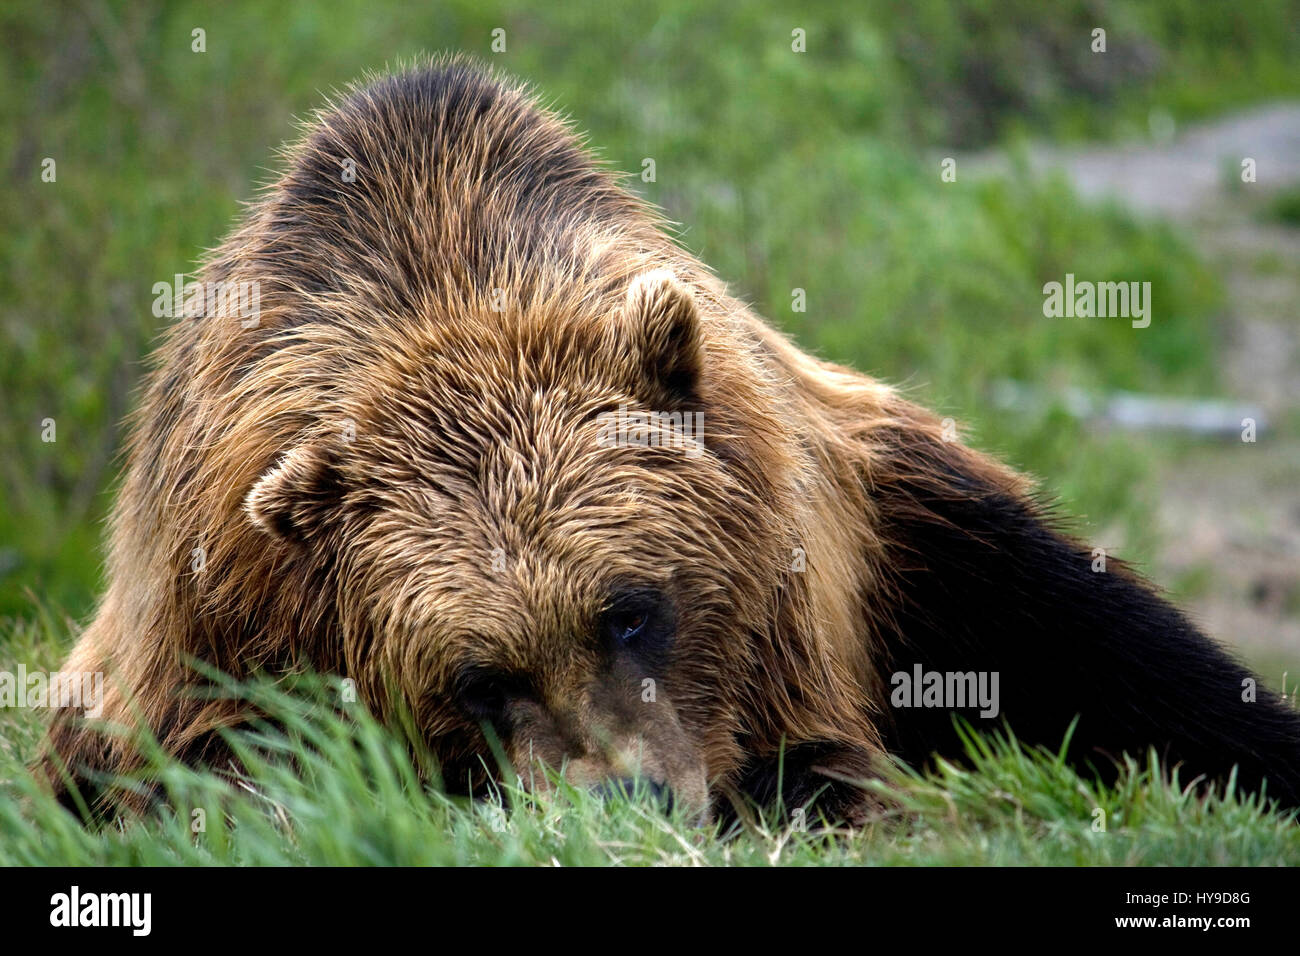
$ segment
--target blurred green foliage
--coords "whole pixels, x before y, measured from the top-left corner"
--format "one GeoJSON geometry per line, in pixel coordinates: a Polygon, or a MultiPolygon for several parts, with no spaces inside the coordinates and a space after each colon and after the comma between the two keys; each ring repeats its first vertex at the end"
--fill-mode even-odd
{"type": "Polygon", "coordinates": [[[0,9],[0,153],[8,184],[0,197],[0,448],[0,613],[29,613],[32,596],[77,616],[88,612],[99,582],[101,519],[109,506],[123,418],[160,322],[151,315],[151,285],[186,270],[232,226],[255,183],[269,179],[274,149],[333,87],[423,52],[461,49],[533,82],[548,101],[571,115],[611,166],[632,172],[653,157],[658,181],[633,184],[683,226],[682,241],[804,347],[903,384],[917,397],[968,425],[973,441],[1044,477],[1071,511],[1123,527],[1139,559],[1152,533],[1142,479],[1150,451],[1131,442],[1094,438],[1057,412],[1011,418],[989,405],[988,386],[997,379],[1162,391],[1212,391],[1216,285],[1174,232],[1079,202],[1062,183],[1032,184],[1026,176],[941,183],[939,157],[1025,132],[1048,137],[1115,136],[1141,129],[1154,103],[1179,120],[1299,89],[1297,3],[1263,0],[1237,6],[1193,0],[1074,0],[1046,5],[1029,0],[808,5],[796,12],[745,1],[710,10],[692,2],[536,4],[471,0],[424,4],[76,3],[64,8],[23,0],[0,9]],[[1162,325],[1135,335],[1122,320],[1044,321],[1041,285],[1069,271],[1094,280],[1142,278],[1160,290],[1162,325]],[[1089,51],[1091,29],[1108,29],[1106,56],[1089,51]],[[57,182],[40,181],[43,158],[57,160],[57,182]],[[807,290],[807,312],[791,312],[792,289],[807,290]],[[807,53],[790,51],[794,28],[806,30],[807,53]],[[489,52],[494,28],[506,30],[506,52],[489,52]],[[41,442],[41,421],[57,422],[57,442],[41,442]],[[206,30],[206,53],[190,51],[195,27],[206,30]]]}

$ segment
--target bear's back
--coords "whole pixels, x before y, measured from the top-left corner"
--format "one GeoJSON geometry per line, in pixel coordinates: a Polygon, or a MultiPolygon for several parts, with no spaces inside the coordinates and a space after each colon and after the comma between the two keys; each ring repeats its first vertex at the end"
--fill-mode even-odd
{"type": "Polygon", "coordinates": [[[494,299],[516,302],[566,286],[583,285],[585,295],[625,277],[621,261],[649,248],[672,254],[660,220],[591,158],[561,119],[536,107],[524,91],[460,60],[449,60],[381,79],[352,91],[333,108],[319,114],[309,136],[287,151],[288,169],[262,200],[257,216],[212,263],[218,274],[260,279],[273,303],[295,295],[304,300],[297,319],[331,320],[330,299],[346,300],[348,323],[363,315],[412,317],[456,310],[429,308],[430,304],[494,299]]]}

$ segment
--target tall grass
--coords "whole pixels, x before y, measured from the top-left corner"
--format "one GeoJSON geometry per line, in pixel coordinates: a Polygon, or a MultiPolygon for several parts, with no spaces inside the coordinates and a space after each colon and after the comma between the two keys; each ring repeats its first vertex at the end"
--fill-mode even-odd
{"type": "Polygon", "coordinates": [[[967,764],[943,763],[925,775],[900,767],[864,784],[881,805],[873,820],[857,830],[796,825],[778,807],[744,814],[745,824],[699,826],[641,794],[596,796],[563,785],[540,795],[509,782],[475,800],[448,796],[420,770],[405,739],[380,725],[358,704],[345,704],[338,682],[298,680],[292,693],[270,682],[233,686],[268,716],[257,728],[228,737],[243,769],[238,773],[199,772],[155,754],[147,775],[159,781],[163,799],[158,809],[87,828],[12,764],[0,764],[0,865],[641,865],[1081,864],[1255,865],[1300,863],[1300,831],[1289,815],[1262,810],[1257,797],[1203,796],[1161,777],[1157,763],[1127,762],[1112,786],[1079,776],[1055,753],[1028,750],[1009,736],[966,736],[967,764]]]}

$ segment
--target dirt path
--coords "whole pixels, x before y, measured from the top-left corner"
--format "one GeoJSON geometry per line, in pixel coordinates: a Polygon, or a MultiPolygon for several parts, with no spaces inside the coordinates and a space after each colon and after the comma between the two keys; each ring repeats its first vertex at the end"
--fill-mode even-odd
{"type": "Polygon", "coordinates": [[[1177,221],[1225,283],[1226,301],[1221,330],[1221,395],[1260,405],[1273,426],[1254,443],[1197,441],[1158,476],[1162,541],[1153,576],[1167,584],[1181,582],[1188,595],[1182,602],[1213,634],[1235,644],[1275,683],[1289,667],[1288,688],[1300,677],[1300,230],[1270,222],[1264,212],[1280,190],[1300,184],[1300,104],[1276,104],[1176,132],[1167,118],[1153,117],[1151,140],[1142,144],[1078,148],[1042,147],[1030,151],[1030,167],[1036,171],[1064,170],[1080,194],[1093,199],[1115,198],[1141,215],[1177,221]],[[1256,183],[1241,183],[1242,159],[1255,159],[1256,183]]]}

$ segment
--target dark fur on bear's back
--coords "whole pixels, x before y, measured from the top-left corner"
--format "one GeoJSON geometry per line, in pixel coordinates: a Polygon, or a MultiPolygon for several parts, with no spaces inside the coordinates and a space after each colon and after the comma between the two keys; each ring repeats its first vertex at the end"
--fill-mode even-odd
{"type": "MultiPolygon", "coordinates": [[[[1165,761],[1183,764],[1183,783],[1198,774],[1222,781],[1236,764],[1245,788],[1254,789],[1267,777],[1271,794],[1292,807],[1300,802],[1295,711],[1266,692],[1247,703],[1258,680],[1113,558],[1104,572],[1095,572],[1093,555],[1063,538],[1025,501],[975,486],[966,497],[909,483],[891,491],[892,507],[912,552],[928,558],[899,572],[900,589],[906,596],[897,619],[901,640],[891,658],[900,671],[919,661],[925,669],[945,672],[978,670],[996,658],[1001,676],[1001,710],[1014,731],[1032,742],[1050,744],[1078,716],[1070,752],[1109,771],[1108,760],[1155,747],[1165,761]]],[[[923,761],[935,749],[954,755],[958,750],[947,713],[914,711],[885,737],[888,748],[911,762],[923,761]]]]}
{"type": "MultiPolygon", "coordinates": [[[[539,761],[586,785],[641,774],[704,812],[738,792],[803,801],[835,779],[867,777],[887,752],[918,762],[955,745],[948,711],[890,707],[890,674],[911,669],[1000,672],[1001,710],[1022,740],[1058,746],[1075,715],[1074,756],[1097,764],[1153,746],[1188,774],[1224,779],[1232,768],[1289,805],[1300,803],[1300,718],[1272,693],[1243,702],[1244,670],[1116,561],[1096,575],[1088,550],[1058,532],[1022,477],[944,435],[937,419],[882,384],[800,353],[669,238],[661,220],[589,156],[565,124],[516,87],[460,60],[440,61],[354,88],[285,152],[286,169],[201,271],[202,281],[258,281],[263,312],[253,329],[218,315],[171,328],[133,421],[126,478],[114,512],[107,595],[64,670],[109,670],[106,719],[130,725],[140,714],[170,753],[203,760],[215,732],[246,717],[237,703],[196,698],[189,657],[236,675],[308,666],[354,678],[366,704],[391,717],[395,689],[453,787],[478,787],[489,727],[525,779],[539,761]],[[623,407],[704,415],[703,450],[601,444],[600,416],[623,407]]],[[[66,711],[52,725],[46,772],[60,786],[136,767],[133,748],[66,711]]],[[[828,811],[853,817],[864,809],[859,790],[839,785],[823,796],[828,811]]]]}

